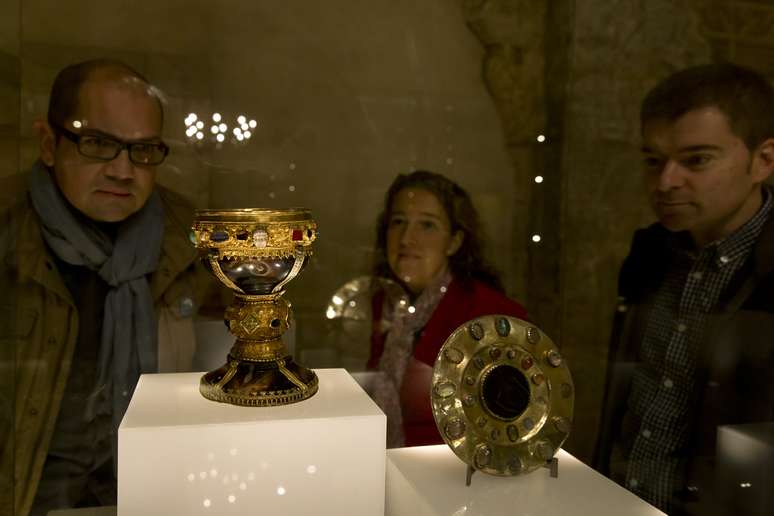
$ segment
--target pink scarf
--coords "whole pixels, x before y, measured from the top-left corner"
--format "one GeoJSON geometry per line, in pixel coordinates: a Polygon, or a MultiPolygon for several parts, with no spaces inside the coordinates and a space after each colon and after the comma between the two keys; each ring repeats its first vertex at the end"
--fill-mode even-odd
{"type": "Polygon", "coordinates": [[[384,349],[379,362],[378,372],[371,385],[370,394],[387,416],[387,448],[403,447],[405,440],[400,395],[400,391],[406,370],[420,332],[425,327],[448,288],[452,275],[447,271],[426,287],[412,305],[407,301],[408,297],[402,291],[396,292],[386,291],[382,310],[381,329],[387,331],[384,349]]]}

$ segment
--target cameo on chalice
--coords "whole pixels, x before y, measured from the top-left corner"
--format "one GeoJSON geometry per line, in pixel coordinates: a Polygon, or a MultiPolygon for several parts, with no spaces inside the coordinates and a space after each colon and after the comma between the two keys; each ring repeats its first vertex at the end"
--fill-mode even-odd
{"type": "Polygon", "coordinates": [[[317,227],[308,210],[300,208],[284,209],[197,210],[192,230],[196,246],[205,265],[222,283],[234,292],[234,302],[225,309],[225,323],[236,340],[227,357],[226,364],[200,378],[200,392],[206,399],[242,406],[273,406],[290,404],[311,398],[318,390],[318,378],[313,371],[296,363],[286,349],[281,337],[290,325],[292,304],[284,297],[286,287],[300,272],[311,255],[313,242],[317,235],[317,227]]]}

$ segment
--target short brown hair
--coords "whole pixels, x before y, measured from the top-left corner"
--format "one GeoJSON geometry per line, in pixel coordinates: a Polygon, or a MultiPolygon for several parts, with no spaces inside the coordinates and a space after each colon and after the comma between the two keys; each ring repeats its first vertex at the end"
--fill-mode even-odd
{"type": "Polygon", "coordinates": [[[142,74],[124,62],[112,59],[100,58],[73,64],[66,67],[57,74],[52,87],[49,102],[47,117],[49,124],[53,127],[60,127],[64,125],[65,121],[77,111],[78,107],[80,89],[87,80],[98,71],[109,69],[117,70],[127,77],[134,78],[147,85],[152,96],[158,101],[162,123],[163,125],[163,109],[162,100],[158,92],[142,74]]]}
{"type": "Polygon", "coordinates": [[[642,128],[648,122],[661,119],[673,122],[690,111],[707,107],[716,107],[726,115],[733,132],[743,140],[750,150],[753,150],[765,140],[774,136],[774,95],[771,84],[760,74],[752,70],[729,63],[721,63],[696,66],[676,72],[662,81],[650,91],[642,102],[640,119],[642,128]]]}

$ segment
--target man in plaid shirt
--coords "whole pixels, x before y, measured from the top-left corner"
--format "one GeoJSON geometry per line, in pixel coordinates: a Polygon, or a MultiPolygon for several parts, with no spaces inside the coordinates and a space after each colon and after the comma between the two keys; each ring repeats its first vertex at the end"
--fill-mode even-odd
{"type": "Polygon", "coordinates": [[[656,86],[644,99],[641,110],[643,169],[649,200],[659,222],[635,233],[630,253],[622,266],[619,281],[619,303],[613,330],[600,435],[594,459],[595,467],[644,499],[672,515],[692,514],[773,513],[766,500],[770,485],[745,485],[717,473],[723,467],[715,453],[718,426],[774,422],[774,217],[770,216],[774,201],[771,188],[763,183],[774,170],[774,95],[770,84],[757,73],[732,64],[698,66],[675,73],[656,86]]]}

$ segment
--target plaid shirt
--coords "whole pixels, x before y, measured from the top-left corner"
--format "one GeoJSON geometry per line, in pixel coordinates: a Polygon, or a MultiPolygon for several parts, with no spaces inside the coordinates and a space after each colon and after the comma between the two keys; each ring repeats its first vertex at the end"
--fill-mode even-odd
{"type": "Polygon", "coordinates": [[[693,398],[698,352],[702,342],[708,314],[714,309],[721,294],[747,259],[774,204],[771,194],[764,188],[764,201],[760,210],[745,224],[726,238],[712,243],[697,252],[692,250],[689,236],[685,233],[677,233],[671,236],[671,266],[663,282],[656,292],[647,319],[644,337],[640,349],[640,362],[633,375],[628,407],[642,422],[630,453],[625,485],[633,492],[650,503],[668,512],[672,509],[671,498],[678,491],[691,488],[684,485],[679,451],[685,444],[690,431],[687,413],[693,398]]]}

